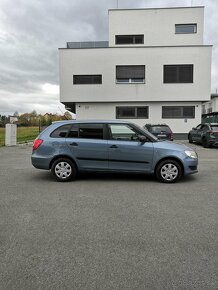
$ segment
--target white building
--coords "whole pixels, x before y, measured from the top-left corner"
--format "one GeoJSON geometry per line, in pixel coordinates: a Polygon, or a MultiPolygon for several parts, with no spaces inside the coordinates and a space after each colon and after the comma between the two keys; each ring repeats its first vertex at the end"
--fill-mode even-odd
{"type": "Polygon", "coordinates": [[[167,123],[175,133],[185,133],[201,122],[202,102],[210,100],[211,78],[211,54],[212,46],[203,44],[204,7],[185,7],[183,8],[137,9],[117,9],[109,10],[109,42],[103,42],[67,43],[67,48],[59,49],[60,63],[60,101],[77,114],[77,119],[123,119],[143,125],[147,123],[167,123]]]}
{"type": "Polygon", "coordinates": [[[211,98],[210,101],[206,102],[202,104],[202,114],[206,114],[214,112],[218,112],[218,95],[217,93],[215,94],[211,94],[211,98]]]}

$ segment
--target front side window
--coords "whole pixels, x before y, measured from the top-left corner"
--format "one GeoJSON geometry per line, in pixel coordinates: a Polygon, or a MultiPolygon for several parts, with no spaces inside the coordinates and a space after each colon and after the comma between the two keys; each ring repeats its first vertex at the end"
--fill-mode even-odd
{"type": "Polygon", "coordinates": [[[148,106],[134,107],[136,106],[123,106],[121,107],[116,107],[116,118],[119,119],[147,119],[148,117],[148,106]]]}
{"type": "Polygon", "coordinates": [[[119,83],[144,83],[145,81],[145,65],[119,65],[117,66],[116,67],[116,82],[119,83]]]}
{"type": "Polygon", "coordinates": [[[182,65],[164,65],[164,74],[163,78],[164,83],[193,83],[193,64],[184,64],[182,65]]]}
{"type": "Polygon", "coordinates": [[[80,124],[79,129],[79,138],[98,139],[103,139],[103,124],[80,124]]]}
{"type": "Polygon", "coordinates": [[[87,84],[102,84],[102,75],[73,75],[73,83],[74,85],[87,84]]]}
{"type": "Polygon", "coordinates": [[[187,119],[188,118],[195,118],[195,106],[163,106],[162,109],[162,118],[171,118],[169,119],[183,118],[187,119]]]}
{"type": "Polygon", "coordinates": [[[175,27],[175,33],[178,34],[188,34],[197,33],[197,24],[195,23],[191,24],[176,24],[175,27]]]}
{"type": "Polygon", "coordinates": [[[137,44],[144,44],[144,35],[116,35],[115,38],[115,43],[119,45],[137,44]]]}
{"type": "Polygon", "coordinates": [[[115,140],[130,141],[137,141],[138,139],[138,134],[134,129],[129,126],[124,124],[125,125],[116,124],[112,124],[108,126],[110,130],[111,139],[115,140]]]}

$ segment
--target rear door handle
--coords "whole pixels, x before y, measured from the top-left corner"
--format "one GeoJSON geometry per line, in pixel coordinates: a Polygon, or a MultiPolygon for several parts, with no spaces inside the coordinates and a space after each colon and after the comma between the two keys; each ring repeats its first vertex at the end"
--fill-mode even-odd
{"type": "Polygon", "coordinates": [[[118,146],[116,145],[111,145],[110,148],[118,148],[118,146]]]}
{"type": "Polygon", "coordinates": [[[74,142],[69,144],[72,146],[78,146],[78,143],[74,142]]]}

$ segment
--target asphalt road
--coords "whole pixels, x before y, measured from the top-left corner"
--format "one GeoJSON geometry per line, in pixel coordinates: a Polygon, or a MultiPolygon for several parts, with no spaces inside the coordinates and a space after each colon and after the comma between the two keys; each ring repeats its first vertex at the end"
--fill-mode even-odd
{"type": "Polygon", "coordinates": [[[217,289],[218,253],[217,199],[218,193],[218,149],[205,149],[200,146],[191,145],[196,148],[200,158],[199,173],[184,179],[179,183],[170,185],[158,183],[152,176],[120,175],[81,175],[77,181],[69,183],[59,183],[53,180],[49,172],[38,170],[32,167],[30,162],[31,146],[23,146],[7,148],[0,148],[0,289],[32,289],[83,289],[119,289],[123,290],[134,289],[217,289]]]}

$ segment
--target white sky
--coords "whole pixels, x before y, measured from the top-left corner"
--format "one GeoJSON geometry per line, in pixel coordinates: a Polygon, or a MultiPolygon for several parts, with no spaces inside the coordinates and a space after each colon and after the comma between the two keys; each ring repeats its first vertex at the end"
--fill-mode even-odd
{"type": "MultiPolygon", "coordinates": [[[[75,41],[108,40],[108,9],[112,8],[116,8],[117,0],[17,0],[0,0],[0,114],[13,114],[16,110],[20,113],[36,110],[39,114],[48,112],[59,113],[64,110],[64,106],[59,103],[58,50],[59,47],[66,47],[66,42],[75,41]]],[[[213,45],[212,68],[212,79],[211,92],[215,93],[218,88],[218,0],[119,0],[119,8],[134,8],[188,6],[205,6],[205,20],[204,43],[213,45]]]]}

